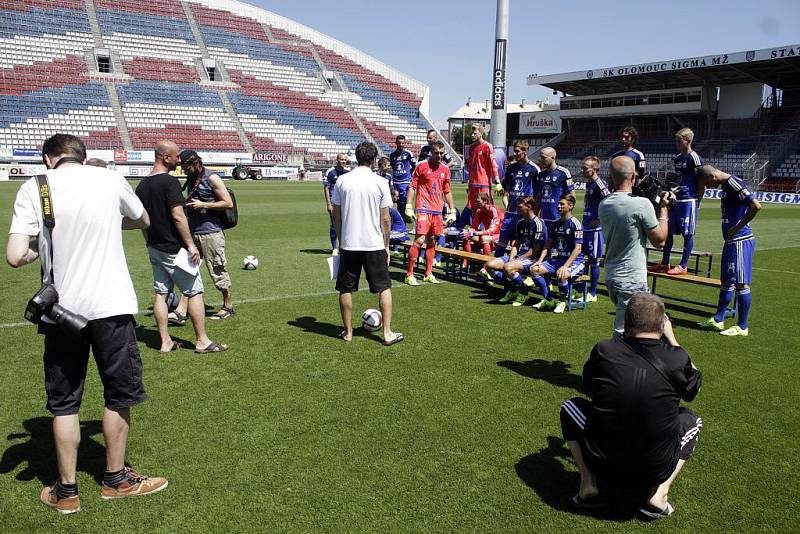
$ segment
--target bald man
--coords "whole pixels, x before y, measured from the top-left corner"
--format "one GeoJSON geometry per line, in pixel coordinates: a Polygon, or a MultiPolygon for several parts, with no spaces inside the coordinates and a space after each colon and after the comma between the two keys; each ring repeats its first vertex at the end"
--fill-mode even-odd
{"type": "MultiPolygon", "coordinates": [[[[208,338],[205,328],[205,309],[203,299],[204,288],[199,269],[189,272],[183,268],[178,255],[185,248],[190,263],[197,266],[202,258],[191,234],[184,208],[184,199],[178,179],[169,173],[177,168],[179,160],[179,147],[171,141],[160,141],[154,149],[154,163],[151,174],[143,179],[136,189],[136,194],[151,216],[151,226],[144,232],[153,273],[154,300],[153,311],[161,341],[160,352],[166,354],[179,348],[179,344],[171,339],[168,330],[168,311],[166,298],[175,285],[187,299],[188,315],[191,319],[197,338],[195,352],[202,353],[221,352],[228,349],[226,345],[213,342],[208,338]]],[[[186,317],[180,317],[184,323],[186,317]]]]}
{"type": "Polygon", "coordinates": [[[325,173],[323,181],[323,188],[327,211],[329,215],[330,221],[329,235],[331,244],[332,251],[337,252],[337,237],[332,217],[333,211],[333,206],[331,202],[333,191],[339,177],[351,170],[347,167],[348,161],[348,155],[343,153],[338,153],[336,160],[336,165],[328,169],[325,173]]]}
{"type": "Polygon", "coordinates": [[[624,331],[625,310],[630,299],[635,293],[648,292],[647,278],[646,247],[647,239],[655,247],[662,247],[667,238],[668,226],[667,206],[672,197],[671,192],[662,198],[657,217],[654,207],[648,199],[631,195],[636,169],[635,161],[627,156],[619,156],[612,159],[610,169],[615,191],[600,202],[599,209],[599,216],[606,244],[605,265],[606,283],[611,301],[616,305],[616,314],[614,324],[614,336],[621,337],[624,331]]]}
{"type": "Polygon", "coordinates": [[[555,224],[560,218],[558,210],[558,202],[562,196],[573,191],[574,187],[570,171],[565,167],[558,165],[556,161],[556,151],[550,147],[541,149],[538,161],[540,171],[536,179],[536,199],[540,217],[546,224],[548,232],[552,232],[555,224]]]}

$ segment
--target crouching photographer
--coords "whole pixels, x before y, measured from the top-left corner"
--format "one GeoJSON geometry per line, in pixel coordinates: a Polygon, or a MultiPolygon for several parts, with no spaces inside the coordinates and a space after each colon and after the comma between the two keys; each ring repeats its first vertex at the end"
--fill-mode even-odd
{"type": "Polygon", "coordinates": [[[606,283],[610,298],[617,308],[614,324],[614,336],[621,336],[624,330],[625,310],[629,300],[634,294],[648,291],[646,249],[647,240],[658,249],[664,246],[668,233],[668,215],[667,208],[674,199],[674,194],[667,190],[658,195],[658,216],[653,204],[654,198],[633,195],[633,186],[636,169],[633,159],[626,156],[619,156],[612,159],[610,169],[615,191],[600,202],[599,215],[606,245],[605,258],[605,269],[606,283]]]}
{"type": "Polygon", "coordinates": [[[6,254],[7,263],[16,268],[42,259],[42,286],[29,303],[24,315],[44,333],[44,359],[47,408],[54,416],[53,429],[59,478],[41,491],[40,500],[64,515],[80,511],[76,474],[77,458],[80,435],[79,411],[84,387],[90,349],[94,356],[103,386],[104,399],[103,428],[107,449],[101,496],[106,499],[157,492],[167,486],[166,479],[145,477],[124,464],[130,423],[129,408],[147,399],[142,380],[142,365],[136,341],[133,316],[137,311],[137,301],[123,249],[122,230],[148,227],[149,216],[123,176],[106,169],[82,165],[86,158],[86,147],[78,137],[58,133],[45,141],[41,154],[48,173],[30,179],[20,187],[16,198],[6,254]]]}

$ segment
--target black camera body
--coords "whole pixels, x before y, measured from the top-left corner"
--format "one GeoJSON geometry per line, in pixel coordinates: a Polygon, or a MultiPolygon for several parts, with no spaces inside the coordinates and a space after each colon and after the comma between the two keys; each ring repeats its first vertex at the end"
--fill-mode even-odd
{"type": "Polygon", "coordinates": [[[43,284],[39,290],[28,302],[25,312],[25,319],[35,324],[43,323],[42,319],[46,317],[52,321],[61,329],[78,340],[87,340],[86,329],[89,320],[78,314],[71,312],[58,304],[58,292],[53,284],[43,284]]]}
{"type": "MultiPolygon", "coordinates": [[[[634,185],[632,192],[634,196],[642,197],[650,200],[657,213],[660,206],[661,200],[667,192],[675,193],[680,186],[680,177],[674,173],[668,173],[663,181],[654,175],[647,174],[639,180],[638,184],[634,185]]],[[[668,209],[674,208],[675,199],[673,198],[668,207],[668,209]]]]}

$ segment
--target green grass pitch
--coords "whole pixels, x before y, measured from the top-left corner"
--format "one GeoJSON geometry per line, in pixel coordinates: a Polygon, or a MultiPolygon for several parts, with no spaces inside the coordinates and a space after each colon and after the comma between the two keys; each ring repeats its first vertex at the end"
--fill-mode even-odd
{"type": "MultiPolygon", "coordinates": [[[[207,323],[212,339],[232,345],[226,354],[201,356],[184,349],[166,356],[157,353],[154,319],[149,315],[152,276],[140,232],[125,233],[128,262],[139,298],[140,345],[150,400],[134,410],[128,460],[138,471],[170,478],[170,488],[154,496],[109,502],[101,501],[97,479],[104,467],[101,388],[92,363],[82,412],[83,430],[78,472],[83,511],[64,518],[37,502],[41,486],[56,479],[49,414],[44,408],[42,340],[21,316],[26,302],[38,287],[38,265],[16,270],[3,267],[0,308],[0,532],[104,532],[123,528],[152,532],[365,531],[578,532],[691,531],[698,532],[796,532],[800,515],[800,470],[798,284],[800,277],[800,209],[767,204],[753,225],[757,236],[750,337],[730,339],[693,328],[712,308],[667,302],[680,340],[704,374],[704,386],[692,407],[706,422],[696,453],[672,489],[677,515],[649,527],[634,519],[610,521],[574,514],[567,503],[577,488],[577,474],[559,434],[559,403],[578,392],[582,366],[593,344],[610,334],[613,309],[604,292],[588,310],[559,315],[496,304],[497,293],[476,285],[452,283],[414,288],[401,285],[403,272],[394,266],[395,329],[406,334],[405,343],[383,348],[377,335],[358,332],[350,345],[335,339],[341,327],[336,295],[327,274],[328,226],[320,183],[235,182],[241,225],[227,233],[237,315],[231,321],[207,323]],[[242,257],[257,254],[261,263],[257,271],[240,270],[242,257]]],[[[717,267],[721,245],[718,202],[703,202],[696,248],[716,253],[717,267]]],[[[659,291],[716,302],[715,290],[661,280],[659,291]]],[[[0,220],[8,227],[18,183],[0,183],[0,220]]],[[[374,296],[363,290],[354,296],[355,315],[377,304],[374,296]]],[[[204,272],[209,302],[218,308],[221,299],[204,272]]],[[[175,338],[193,342],[191,326],[172,329],[175,338]]],[[[463,206],[463,188],[458,187],[457,206],[463,206]]]]}

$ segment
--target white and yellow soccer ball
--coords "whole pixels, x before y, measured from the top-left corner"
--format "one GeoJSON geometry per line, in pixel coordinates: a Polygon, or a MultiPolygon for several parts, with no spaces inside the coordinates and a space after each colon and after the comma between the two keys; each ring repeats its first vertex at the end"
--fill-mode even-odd
{"type": "Polygon", "coordinates": [[[246,270],[254,270],[258,267],[259,263],[258,258],[254,255],[249,255],[243,258],[243,268],[246,270]]]}
{"type": "Polygon", "coordinates": [[[362,316],[362,325],[364,329],[371,332],[380,329],[382,326],[382,316],[381,312],[375,309],[367,309],[362,316]]]}

